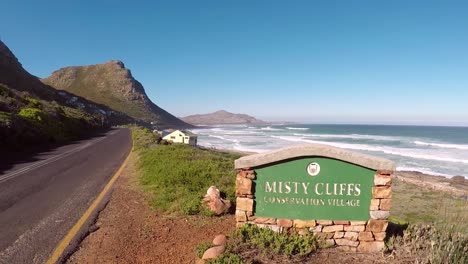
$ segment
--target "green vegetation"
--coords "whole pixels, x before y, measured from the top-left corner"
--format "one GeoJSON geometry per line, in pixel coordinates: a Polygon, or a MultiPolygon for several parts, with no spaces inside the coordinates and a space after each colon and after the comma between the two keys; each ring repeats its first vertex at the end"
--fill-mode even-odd
{"type": "Polygon", "coordinates": [[[99,115],[94,115],[81,110],[61,105],[56,102],[45,101],[34,97],[26,91],[20,92],[0,84],[0,145],[6,149],[19,149],[27,147],[31,144],[37,144],[55,142],[61,142],[76,138],[82,134],[90,131],[88,130],[99,128],[102,124],[99,115]]]}
{"type": "Polygon", "coordinates": [[[22,108],[18,114],[18,116],[22,118],[27,119],[34,122],[40,122],[44,121],[45,122],[48,117],[45,113],[45,112],[40,109],[34,108],[22,108]]]}
{"type": "Polygon", "coordinates": [[[207,264],[244,264],[248,263],[244,261],[239,255],[230,253],[220,255],[218,258],[214,259],[208,261],[207,264]]]}
{"type": "Polygon", "coordinates": [[[454,225],[462,231],[468,234],[468,200],[459,197],[455,197],[445,192],[428,190],[427,188],[421,187],[396,180],[392,182],[392,191],[393,191],[391,215],[390,221],[397,223],[423,224],[433,224],[439,227],[442,227],[454,225]]]}
{"type": "Polygon", "coordinates": [[[261,258],[272,259],[298,259],[306,257],[318,249],[321,245],[318,239],[310,232],[301,235],[294,231],[291,233],[279,233],[267,228],[261,228],[254,225],[245,225],[233,231],[227,244],[226,252],[217,259],[209,261],[210,264],[235,263],[252,263],[249,261],[261,258]]]}
{"type": "Polygon", "coordinates": [[[236,230],[235,230],[229,245],[232,252],[236,252],[243,247],[263,249],[265,253],[272,253],[287,256],[305,256],[316,250],[319,246],[318,239],[309,232],[303,235],[294,232],[291,234],[274,232],[273,230],[266,228],[260,228],[255,225],[246,225],[236,230]]]}
{"type": "Polygon", "coordinates": [[[404,231],[402,236],[392,236],[387,242],[387,246],[393,255],[400,255],[401,259],[403,257],[416,260],[415,262],[420,263],[447,264],[452,263],[468,263],[468,236],[464,233],[460,232],[455,226],[448,226],[440,228],[430,225],[419,224],[417,225],[411,225],[404,231]]]}
{"type": "Polygon", "coordinates": [[[445,192],[439,191],[433,191],[426,188],[410,184],[395,180],[393,183],[393,206],[390,221],[393,222],[389,231],[394,233],[386,243],[389,251],[393,255],[413,260],[419,263],[468,263],[468,200],[459,197],[455,197],[445,192]]]}
{"type": "Polygon", "coordinates": [[[140,181],[147,191],[151,193],[151,204],[154,208],[168,213],[190,215],[202,213],[207,213],[204,209],[200,202],[209,187],[213,185],[217,186],[227,199],[235,202],[235,172],[233,168],[233,162],[239,155],[225,153],[199,149],[186,145],[181,144],[167,145],[157,145],[155,136],[148,129],[133,128],[134,148],[139,154],[139,161],[138,165],[140,172],[140,181]]]}

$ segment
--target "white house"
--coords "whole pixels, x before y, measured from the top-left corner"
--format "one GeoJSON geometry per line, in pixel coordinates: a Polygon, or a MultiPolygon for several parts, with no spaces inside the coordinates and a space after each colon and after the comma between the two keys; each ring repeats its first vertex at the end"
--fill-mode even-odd
{"type": "Polygon", "coordinates": [[[187,144],[192,146],[196,146],[197,144],[197,136],[193,133],[189,131],[183,130],[176,130],[164,136],[163,139],[175,143],[180,143],[187,144]]]}

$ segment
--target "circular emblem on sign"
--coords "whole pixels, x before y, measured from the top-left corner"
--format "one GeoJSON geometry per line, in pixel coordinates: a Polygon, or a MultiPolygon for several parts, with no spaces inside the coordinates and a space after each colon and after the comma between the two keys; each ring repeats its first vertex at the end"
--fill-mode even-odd
{"type": "Polygon", "coordinates": [[[318,163],[312,162],[314,163],[310,163],[307,167],[307,173],[311,176],[315,176],[319,174],[320,170],[320,165],[318,163]]]}

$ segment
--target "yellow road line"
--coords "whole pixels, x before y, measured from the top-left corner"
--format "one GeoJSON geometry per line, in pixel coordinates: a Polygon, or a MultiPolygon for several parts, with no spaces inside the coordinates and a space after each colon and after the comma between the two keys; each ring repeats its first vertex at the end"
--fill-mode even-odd
{"type": "Polygon", "coordinates": [[[119,169],[114,175],[99,195],[81,217],[68,233],[61,241],[55,249],[53,253],[46,263],[49,264],[55,264],[59,259],[62,255],[65,250],[69,245],[71,241],[76,235],[91,215],[96,209],[97,207],[111,188],[120,175],[128,161],[133,150],[133,146],[132,149],[125,160],[122,164],[119,169]]]}

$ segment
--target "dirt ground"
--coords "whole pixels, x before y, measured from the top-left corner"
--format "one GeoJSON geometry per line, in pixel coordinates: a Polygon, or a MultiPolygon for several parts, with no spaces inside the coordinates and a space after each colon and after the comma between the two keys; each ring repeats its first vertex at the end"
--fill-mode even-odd
{"type": "MultiPolygon", "coordinates": [[[[218,234],[229,234],[235,227],[235,220],[233,216],[215,217],[172,217],[156,212],[149,207],[145,194],[137,182],[137,174],[135,168],[136,154],[132,152],[130,160],[116,184],[110,201],[107,206],[100,214],[94,227],[95,231],[90,233],[83,241],[77,251],[68,259],[67,263],[79,264],[86,263],[155,263],[159,264],[172,263],[178,264],[195,263],[195,246],[204,241],[210,241],[218,234]]],[[[334,249],[326,249],[315,253],[299,262],[285,259],[282,261],[259,258],[259,263],[413,263],[411,259],[394,259],[392,255],[376,254],[365,254],[341,252],[334,249]]],[[[438,190],[453,191],[448,180],[440,181],[441,176],[433,179],[431,186],[427,186],[438,190]]],[[[423,176],[412,173],[399,173],[397,177],[412,183],[429,182],[422,180],[423,176]]],[[[461,183],[455,192],[464,192],[464,183],[461,183]]]]}
{"type": "Polygon", "coordinates": [[[79,248],[69,259],[67,263],[100,263],[162,263],[193,263],[195,259],[195,248],[201,241],[210,241],[218,234],[229,234],[235,227],[235,220],[232,216],[211,218],[203,217],[175,217],[165,216],[152,210],[148,205],[143,191],[138,185],[135,170],[135,155],[133,152],[129,162],[116,184],[110,201],[106,207],[100,214],[95,225],[96,230],[84,239],[79,248]]]}

